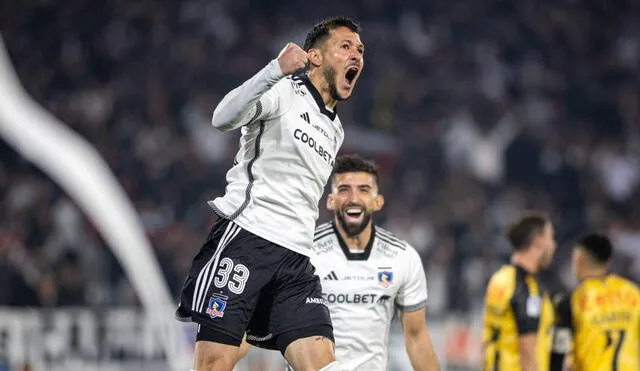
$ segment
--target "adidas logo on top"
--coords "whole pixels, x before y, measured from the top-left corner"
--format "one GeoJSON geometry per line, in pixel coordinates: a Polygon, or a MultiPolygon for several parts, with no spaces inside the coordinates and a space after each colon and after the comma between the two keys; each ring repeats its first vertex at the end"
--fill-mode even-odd
{"type": "Polygon", "coordinates": [[[336,271],[331,271],[330,273],[326,275],[323,279],[326,280],[337,280],[339,279],[335,272],[336,271]]]}
{"type": "Polygon", "coordinates": [[[299,116],[308,123],[310,124],[310,120],[309,115],[307,112],[304,113],[299,116]]]}

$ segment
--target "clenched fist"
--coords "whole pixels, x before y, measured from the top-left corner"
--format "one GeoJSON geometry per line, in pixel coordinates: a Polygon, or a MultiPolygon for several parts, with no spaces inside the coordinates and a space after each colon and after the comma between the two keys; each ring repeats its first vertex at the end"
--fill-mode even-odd
{"type": "Polygon", "coordinates": [[[308,59],[307,54],[304,50],[294,43],[288,43],[280,53],[278,56],[278,61],[282,72],[285,76],[289,75],[306,66],[307,61],[308,59]]]}

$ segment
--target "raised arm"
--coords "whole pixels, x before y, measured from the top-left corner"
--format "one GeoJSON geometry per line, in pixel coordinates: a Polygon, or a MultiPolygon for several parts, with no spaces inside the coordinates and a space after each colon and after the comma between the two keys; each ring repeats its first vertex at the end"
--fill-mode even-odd
{"type": "Polygon", "coordinates": [[[280,55],[251,78],[238,87],[234,89],[225,96],[215,109],[212,118],[212,125],[223,132],[236,129],[260,119],[276,116],[284,109],[277,93],[272,90],[273,86],[284,77],[296,71],[304,66],[307,60],[307,54],[300,47],[290,42],[283,50],[280,55]]]}

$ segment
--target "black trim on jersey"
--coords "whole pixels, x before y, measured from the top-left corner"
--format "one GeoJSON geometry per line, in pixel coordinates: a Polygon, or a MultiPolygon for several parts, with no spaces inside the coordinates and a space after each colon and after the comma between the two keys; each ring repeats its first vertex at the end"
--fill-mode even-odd
{"type": "Polygon", "coordinates": [[[331,228],[331,223],[327,222],[322,224],[317,227],[316,228],[314,234],[317,235],[324,231],[332,229],[331,228]]]}
{"type": "Polygon", "coordinates": [[[376,231],[377,235],[378,238],[392,246],[397,247],[402,250],[406,250],[406,243],[403,241],[394,236],[389,232],[380,228],[379,227],[376,231]]]}
{"type": "Polygon", "coordinates": [[[527,308],[531,295],[525,280],[527,276],[532,276],[523,268],[517,265],[513,265],[515,269],[515,283],[514,292],[510,302],[511,307],[514,315],[518,333],[520,335],[532,333],[536,333],[538,330],[542,306],[543,294],[542,290],[538,281],[536,279],[536,283],[538,287],[538,293],[540,309],[536,315],[529,315],[527,308]]]}
{"type": "Polygon", "coordinates": [[[314,242],[316,242],[324,238],[333,234],[334,234],[333,228],[328,230],[319,232],[319,233],[314,236],[314,242]]]}
{"type": "Polygon", "coordinates": [[[348,261],[349,260],[368,260],[372,250],[375,237],[376,237],[376,227],[372,223],[372,229],[371,236],[365,248],[363,253],[352,253],[349,249],[339,233],[335,224],[335,222],[332,222],[332,233],[335,233],[340,246],[348,261]]]}
{"type": "Polygon", "coordinates": [[[262,137],[264,133],[265,125],[264,121],[261,121],[258,133],[255,140],[254,151],[255,153],[253,158],[248,162],[247,169],[249,181],[247,185],[245,193],[245,199],[239,208],[235,212],[230,215],[227,215],[214,205],[213,206],[213,210],[220,216],[226,219],[233,220],[237,218],[245,209],[250,201],[251,197],[251,192],[255,179],[252,169],[255,162],[259,157],[260,153],[260,146],[262,137]]]}
{"type": "Polygon", "coordinates": [[[259,99],[256,103],[256,111],[254,115],[249,122],[250,123],[251,123],[259,117],[262,112],[263,109],[262,104],[260,100],[259,99]]]}
{"type": "Polygon", "coordinates": [[[405,313],[417,311],[421,309],[426,308],[427,301],[426,299],[418,303],[407,306],[403,306],[396,303],[395,304],[396,308],[405,313]]]}
{"type": "Polygon", "coordinates": [[[385,242],[390,245],[398,248],[402,250],[405,250],[404,244],[399,244],[401,243],[394,242],[387,237],[382,235],[383,234],[378,234],[377,236],[380,240],[385,242]]]}
{"type": "Polygon", "coordinates": [[[334,107],[333,112],[327,109],[323,100],[319,92],[311,82],[308,77],[305,70],[302,70],[291,77],[295,81],[302,81],[306,86],[309,91],[316,102],[321,113],[328,117],[333,121],[337,114],[337,107],[334,107]]]}

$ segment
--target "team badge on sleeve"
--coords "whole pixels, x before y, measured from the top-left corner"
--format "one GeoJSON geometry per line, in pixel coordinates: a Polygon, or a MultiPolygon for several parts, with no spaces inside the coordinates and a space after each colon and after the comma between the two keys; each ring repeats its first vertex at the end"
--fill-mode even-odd
{"type": "Polygon", "coordinates": [[[228,298],[227,296],[217,294],[213,294],[209,301],[208,306],[206,312],[211,318],[224,317],[224,311],[226,307],[228,298]]]}
{"type": "Polygon", "coordinates": [[[527,298],[526,305],[526,312],[527,316],[536,318],[540,316],[542,303],[540,296],[536,295],[532,295],[527,298]]]}
{"type": "Polygon", "coordinates": [[[393,282],[393,272],[391,271],[386,271],[386,270],[378,273],[378,283],[382,286],[386,288],[390,286],[393,282]]]}

